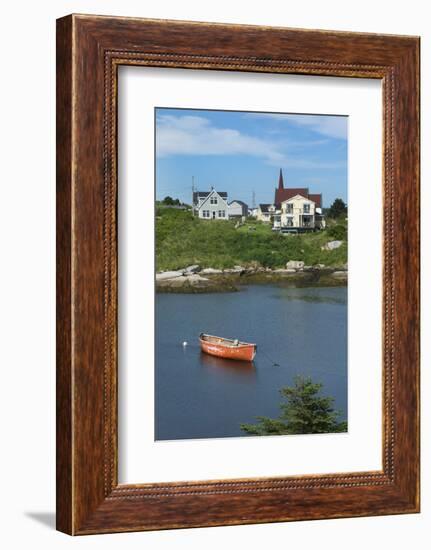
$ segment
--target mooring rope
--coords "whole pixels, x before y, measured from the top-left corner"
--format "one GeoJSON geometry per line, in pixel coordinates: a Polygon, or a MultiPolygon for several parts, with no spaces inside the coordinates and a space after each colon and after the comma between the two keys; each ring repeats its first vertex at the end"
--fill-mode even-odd
{"type": "Polygon", "coordinates": [[[276,361],[273,360],[268,353],[261,349],[259,349],[259,352],[265,356],[272,364],[272,366],[280,366],[280,364],[276,361]]]}

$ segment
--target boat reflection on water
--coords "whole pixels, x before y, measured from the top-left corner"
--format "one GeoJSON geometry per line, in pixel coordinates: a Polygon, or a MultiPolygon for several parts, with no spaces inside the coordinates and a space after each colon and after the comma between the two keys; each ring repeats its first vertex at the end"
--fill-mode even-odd
{"type": "Polygon", "coordinates": [[[243,361],[221,358],[201,352],[200,357],[201,364],[210,370],[215,374],[219,374],[222,376],[228,376],[232,378],[237,378],[243,381],[247,380],[252,381],[256,378],[256,369],[254,363],[249,361],[243,361]]]}

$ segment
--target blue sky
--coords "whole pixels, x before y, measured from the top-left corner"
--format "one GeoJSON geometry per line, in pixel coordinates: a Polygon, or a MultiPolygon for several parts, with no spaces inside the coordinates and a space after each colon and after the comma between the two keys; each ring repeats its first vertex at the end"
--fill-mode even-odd
{"type": "Polygon", "coordinates": [[[191,204],[192,176],[197,190],[205,191],[213,187],[220,191],[228,191],[229,200],[239,199],[251,206],[253,189],[257,203],[271,203],[274,199],[274,190],[278,183],[278,170],[282,167],[285,187],[308,187],[310,193],[323,193],[323,207],[329,207],[335,198],[340,197],[347,203],[347,131],[348,117],[342,116],[308,115],[156,108],[156,196],[159,201],[168,195],[191,204]]]}

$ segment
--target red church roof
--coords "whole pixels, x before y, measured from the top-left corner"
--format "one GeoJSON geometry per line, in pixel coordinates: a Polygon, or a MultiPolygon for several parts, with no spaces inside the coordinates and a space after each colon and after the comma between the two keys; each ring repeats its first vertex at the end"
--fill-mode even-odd
{"type": "Polygon", "coordinates": [[[310,197],[307,188],[281,188],[283,189],[277,188],[275,194],[275,204],[280,204],[280,203],[289,199],[297,195],[300,195],[306,198],[310,197]]]}
{"type": "Polygon", "coordinates": [[[309,194],[308,188],[284,188],[284,185],[282,171],[280,168],[279,182],[278,187],[275,191],[275,195],[274,204],[279,205],[283,202],[297,195],[300,195],[314,202],[315,202],[317,208],[322,208],[322,194],[309,194]]]}
{"type": "Polygon", "coordinates": [[[322,195],[320,194],[309,194],[308,197],[311,201],[315,202],[317,208],[322,208],[322,195]]]}

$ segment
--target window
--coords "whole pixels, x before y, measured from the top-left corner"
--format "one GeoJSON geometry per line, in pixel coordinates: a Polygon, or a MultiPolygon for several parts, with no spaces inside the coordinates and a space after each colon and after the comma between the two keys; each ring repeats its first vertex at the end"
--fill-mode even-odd
{"type": "Polygon", "coordinates": [[[303,209],[304,207],[304,213],[310,213],[310,204],[304,204],[303,209]]]}
{"type": "Polygon", "coordinates": [[[209,218],[210,216],[210,211],[208,210],[203,210],[202,215],[205,218],[209,218]]]}
{"type": "Polygon", "coordinates": [[[293,213],[293,203],[292,205],[291,203],[286,205],[286,213],[291,214],[293,213]]]}
{"type": "Polygon", "coordinates": [[[219,204],[218,203],[217,197],[215,196],[211,196],[210,199],[210,204],[215,205],[219,204]]]}
{"type": "Polygon", "coordinates": [[[223,210],[219,210],[218,213],[218,217],[221,218],[225,218],[225,211],[223,210]]]}

